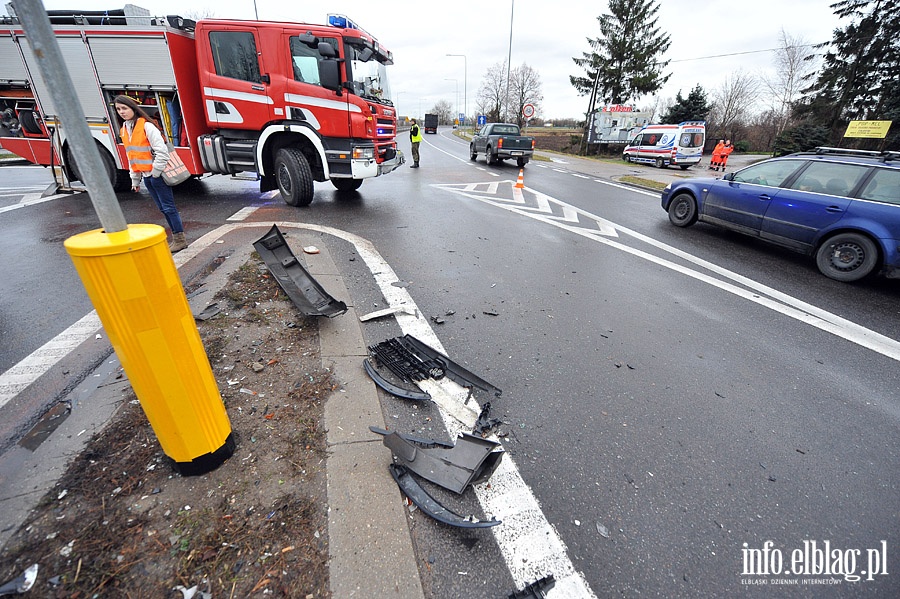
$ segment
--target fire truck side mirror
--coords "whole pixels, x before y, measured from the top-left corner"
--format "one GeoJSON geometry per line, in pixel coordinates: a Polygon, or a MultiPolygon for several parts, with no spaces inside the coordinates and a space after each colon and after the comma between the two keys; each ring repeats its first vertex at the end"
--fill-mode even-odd
{"type": "Polygon", "coordinates": [[[320,55],[324,58],[337,58],[337,52],[333,46],[328,42],[319,42],[317,48],[320,55]]]}
{"type": "Polygon", "coordinates": [[[341,93],[341,84],[339,62],[331,57],[318,61],[319,80],[322,87],[337,92],[339,96],[341,93]]]}

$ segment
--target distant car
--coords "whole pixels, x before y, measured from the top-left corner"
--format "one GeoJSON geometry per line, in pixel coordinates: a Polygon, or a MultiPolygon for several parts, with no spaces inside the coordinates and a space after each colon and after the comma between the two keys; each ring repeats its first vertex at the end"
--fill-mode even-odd
{"type": "Polygon", "coordinates": [[[699,220],[753,236],[814,257],[821,273],[838,281],[853,282],[879,271],[889,278],[900,278],[900,152],[872,152],[830,148],[818,148],[813,151],[766,160],[720,178],[691,178],[671,184],[663,190],[660,203],[674,226],[688,227],[699,220]]]}

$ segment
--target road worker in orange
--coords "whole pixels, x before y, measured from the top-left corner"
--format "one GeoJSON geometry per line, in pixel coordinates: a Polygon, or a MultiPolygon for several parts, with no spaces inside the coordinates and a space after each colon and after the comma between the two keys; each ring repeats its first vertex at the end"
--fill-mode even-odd
{"type": "Polygon", "coordinates": [[[720,139],[717,144],[713,150],[710,163],[708,168],[711,170],[718,170],[718,165],[721,159],[721,154],[724,147],[724,140],[720,139]]]}
{"type": "MultiPolygon", "coordinates": [[[[719,163],[720,163],[723,172],[725,171],[726,165],[729,155],[733,152],[734,148],[730,140],[726,140],[723,149],[721,150],[719,163]]],[[[718,164],[716,169],[718,172],[718,164]]]]}

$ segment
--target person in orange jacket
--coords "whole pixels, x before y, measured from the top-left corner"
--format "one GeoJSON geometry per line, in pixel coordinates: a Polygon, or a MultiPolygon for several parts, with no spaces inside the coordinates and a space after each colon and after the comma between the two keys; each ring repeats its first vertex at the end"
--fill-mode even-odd
{"type": "MultiPolygon", "coordinates": [[[[719,163],[724,173],[726,166],[729,155],[733,152],[734,148],[730,140],[726,140],[723,149],[721,150],[719,163]]],[[[718,172],[718,164],[716,169],[718,172]]]]}
{"type": "Polygon", "coordinates": [[[715,147],[712,153],[711,160],[708,168],[711,170],[718,170],[718,165],[721,159],[721,153],[724,147],[724,140],[720,139],[718,143],[715,147]]]}

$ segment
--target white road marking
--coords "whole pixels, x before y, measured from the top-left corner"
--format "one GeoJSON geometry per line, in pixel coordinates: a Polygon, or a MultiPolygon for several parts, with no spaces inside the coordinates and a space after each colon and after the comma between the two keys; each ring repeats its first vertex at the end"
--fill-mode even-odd
{"type": "Polygon", "coordinates": [[[4,406],[20,392],[26,388],[87,339],[96,334],[101,324],[96,312],[92,311],[2,374],[0,374],[0,407],[4,406]]]}
{"type": "MultiPolygon", "coordinates": [[[[892,359],[900,361],[900,342],[796,298],[632,230],[567,204],[561,201],[526,187],[525,190],[561,207],[568,206],[589,220],[596,220],[600,231],[569,225],[567,219],[558,217],[549,217],[541,213],[532,213],[522,209],[517,198],[505,199],[467,192],[452,184],[433,186],[467,197],[536,219],[614,248],[701,281],[727,292],[830,333],[892,359]],[[660,250],[684,260],[737,284],[730,283],[701,272],[610,239],[602,227],[609,227],[614,231],[630,236],[660,250]]],[[[604,181],[606,185],[658,198],[658,193],[648,192],[604,181]]]]}
{"type": "Polygon", "coordinates": [[[56,194],[58,195],[49,196],[45,198],[38,197],[29,200],[24,198],[21,202],[8,206],[0,207],[0,214],[38,204],[72,196],[74,194],[56,194]]]}

